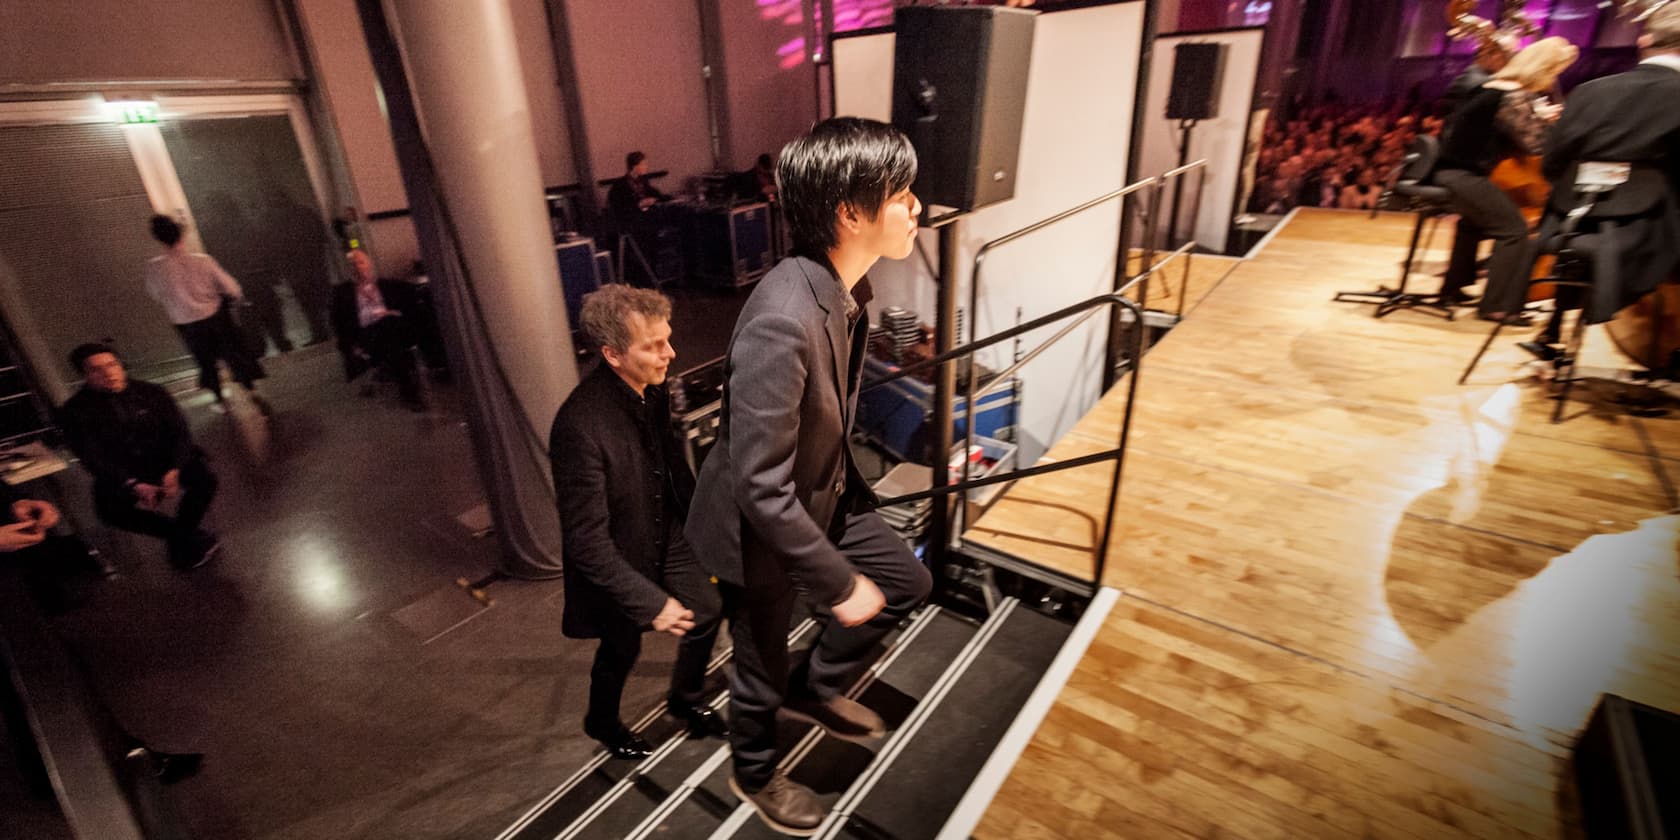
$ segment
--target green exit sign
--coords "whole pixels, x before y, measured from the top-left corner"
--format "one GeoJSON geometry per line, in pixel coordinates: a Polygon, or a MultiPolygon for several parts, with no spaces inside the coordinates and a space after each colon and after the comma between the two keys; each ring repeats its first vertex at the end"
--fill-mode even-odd
{"type": "Polygon", "coordinates": [[[157,102],[145,100],[106,101],[105,107],[108,114],[119,124],[150,124],[158,122],[159,109],[157,102]]]}

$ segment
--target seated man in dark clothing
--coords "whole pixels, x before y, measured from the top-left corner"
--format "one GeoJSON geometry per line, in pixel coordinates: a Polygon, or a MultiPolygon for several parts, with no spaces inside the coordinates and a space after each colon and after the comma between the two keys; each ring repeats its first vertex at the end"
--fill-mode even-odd
{"type": "Polygon", "coordinates": [[[658,285],[652,261],[656,261],[662,234],[672,235],[669,226],[661,224],[661,214],[654,210],[656,205],[672,198],[653,186],[648,176],[649,167],[644,153],[637,151],[627,154],[625,175],[610,182],[607,197],[608,232],[607,243],[618,257],[620,269],[620,280],[626,282],[631,269],[638,266],[647,276],[648,282],[658,285]],[[631,238],[633,259],[619,252],[626,234],[631,238]]]}
{"type": "Polygon", "coordinates": [[[777,188],[772,157],[768,153],[757,156],[754,167],[735,174],[733,192],[736,199],[744,201],[762,201],[773,202],[777,200],[777,188]]]}
{"type": "Polygon", "coordinates": [[[355,281],[334,289],[333,321],[345,367],[346,380],[352,380],[365,369],[364,357],[376,365],[397,384],[401,400],[413,410],[423,410],[414,350],[420,343],[414,323],[389,300],[385,283],[376,278],[371,260],[365,252],[358,249],[350,251],[347,256],[355,281]]]}
{"type": "Polygon", "coordinates": [[[613,181],[608,191],[608,207],[615,223],[623,230],[628,230],[635,225],[644,213],[655,204],[670,198],[651,184],[648,178],[649,167],[644,152],[634,151],[626,156],[626,175],[613,181]]]}
{"type": "Polygon", "coordinates": [[[77,347],[69,357],[73,366],[84,374],[85,385],[60,408],[60,420],[73,450],[95,479],[94,498],[98,517],[110,526],[167,540],[170,562],[184,571],[209,562],[221,546],[214,535],[200,527],[215,494],[217,481],[191,437],[185,419],[169,393],[153,383],[129,379],[123,363],[110,346],[89,343],[77,347]],[[180,499],[173,518],[160,510],[168,501],[180,499]]]}

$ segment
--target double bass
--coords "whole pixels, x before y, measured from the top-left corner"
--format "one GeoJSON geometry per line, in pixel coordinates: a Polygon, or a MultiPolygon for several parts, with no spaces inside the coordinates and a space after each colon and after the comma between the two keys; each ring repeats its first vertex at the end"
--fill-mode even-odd
{"type": "MultiPolygon", "coordinates": [[[[1671,371],[1680,352],[1680,276],[1673,276],[1639,300],[1622,309],[1606,326],[1615,347],[1631,360],[1653,371],[1671,371]]],[[[1513,53],[1499,40],[1501,35],[1529,37],[1538,31],[1522,11],[1526,0],[1501,0],[1498,25],[1473,14],[1477,0],[1450,0],[1447,11],[1449,39],[1475,38],[1479,57],[1487,53],[1509,60],[1513,53]]],[[[1489,179],[1511,197],[1532,227],[1543,214],[1552,189],[1541,173],[1541,156],[1508,157],[1497,166],[1489,179]]],[[[1676,0],[1615,0],[1636,21],[1642,21],[1660,7],[1676,0]]],[[[1551,299],[1555,290],[1551,284],[1533,284],[1529,297],[1530,301],[1551,299]]],[[[1547,256],[1537,262],[1533,276],[1537,278],[1550,274],[1554,258],[1547,256]]]]}

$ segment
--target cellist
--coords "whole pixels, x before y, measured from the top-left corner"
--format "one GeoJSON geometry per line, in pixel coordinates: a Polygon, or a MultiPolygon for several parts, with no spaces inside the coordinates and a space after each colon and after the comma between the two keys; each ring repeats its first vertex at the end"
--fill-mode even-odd
{"type": "Polygon", "coordinates": [[[1511,154],[1539,155],[1543,150],[1547,133],[1562,109],[1544,96],[1553,89],[1560,74],[1574,63],[1579,51],[1564,38],[1550,36],[1523,48],[1490,80],[1471,92],[1451,115],[1442,133],[1441,156],[1432,181],[1449,192],[1461,217],[1441,293],[1441,304],[1451,306],[1464,303],[1463,289],[1475,280],[1477,248],[1481,239],[1492,238],[1495,244],[1488,265],[1488,284],[1479,307],[1480,318],[1523,324],[1529,323],[1522,311],[1528,277],[1534,258],[1528,223],[1517,206],[1490,178],[1493,168],[1511,154]]]}

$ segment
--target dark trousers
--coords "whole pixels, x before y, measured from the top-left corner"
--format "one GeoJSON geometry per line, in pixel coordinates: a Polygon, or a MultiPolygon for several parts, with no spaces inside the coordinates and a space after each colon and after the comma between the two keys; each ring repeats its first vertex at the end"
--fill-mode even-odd
{"type": "MultiPolygon", "coordinates": [[[[95,509],[100,520],[110,526],[172,541],[186,539],[196,533],[212,502],[218,485],[218,479],[202,458],[190,457],[180,468],[181,497],[174,518],[157,511],[141,509],[132,491],[123,487],[101,484],[95,486],[95,509]]],[[[161,481],[160,475],[143,479],[147,484],[161,481]]]]}
{"type": "Polygon", "coordinates": [[[790,693],[826,698],[842,694],[862,671],[872,650],[900,621],[927,598],[932,586],[931,574],[878,514],[845,514],[835,544],[851,565],[881,588],[887,607],[872,620],[850,629],[830,620],[824,625],[795,679],[790,680],[786,637],[797,592],[777,560],[764,551],[753,549],[750,531],[742,530],[746,588],[729,587],[726,593],[734,643],[734,667],[731,682],[730,719],[734,774],[746,790],[757,790],[769,781],[779,760],[775,714],[790,693]]]}
{"type": "Polygon", "coordinates": [[[1494,246],[1488,265],[1488,282],[1478,310],[1482,315],[1514,313],[1521,310],[1526,299],[1527,282],[1537,253],[1528,235],[1528,224],[1514,202],[1488,178],[1468,171],[1448,169],[1435,173],[1433,181],[1450,192],[1460,216],[1442,293],[1455,293],[1474,282],[1477,250],[1482,239],[1493,238],[1494,246]]]}
{"type": "MultiPolygon", "coordinates": [[[[721,618],[722,606],[717,586],[687,551],[669,557],[659,582],[662,588],[694,613],[695,626],[680,639],[672,674],[668,702],[672,710],[679,711],[700,705],[703,701],[705,674],[721,618]]],[[[600,643],[591,670],[589,705],[584,722],[585,731],[593,737],[611,737],[621,725],[620,706],[624,685],[640,653],[643,629],[626,619],[603,626],[600,643]]]]}
{"type": "Polygon", "coordinates": [[[415,332],[405,318],[399,315],[390,315],[361,328],[358,341],[372,358],[397,384],[401,398],[411,402],[419,398],[419,387],[413,349],[416,345],[415,332]]]}
{"type": "Polygon", "coordinates": [[[199,367],[198,386],[211,391],[219,401],[221,397],[220,377],[217,366],[218,361],[225,361],[236,382],[250,390],[256,379],[263,378],[264,374],[258,362],[245,351],[227,307],[223,306],[217,313],[203,320],[175,325],[177,330],[199,367]]]}

